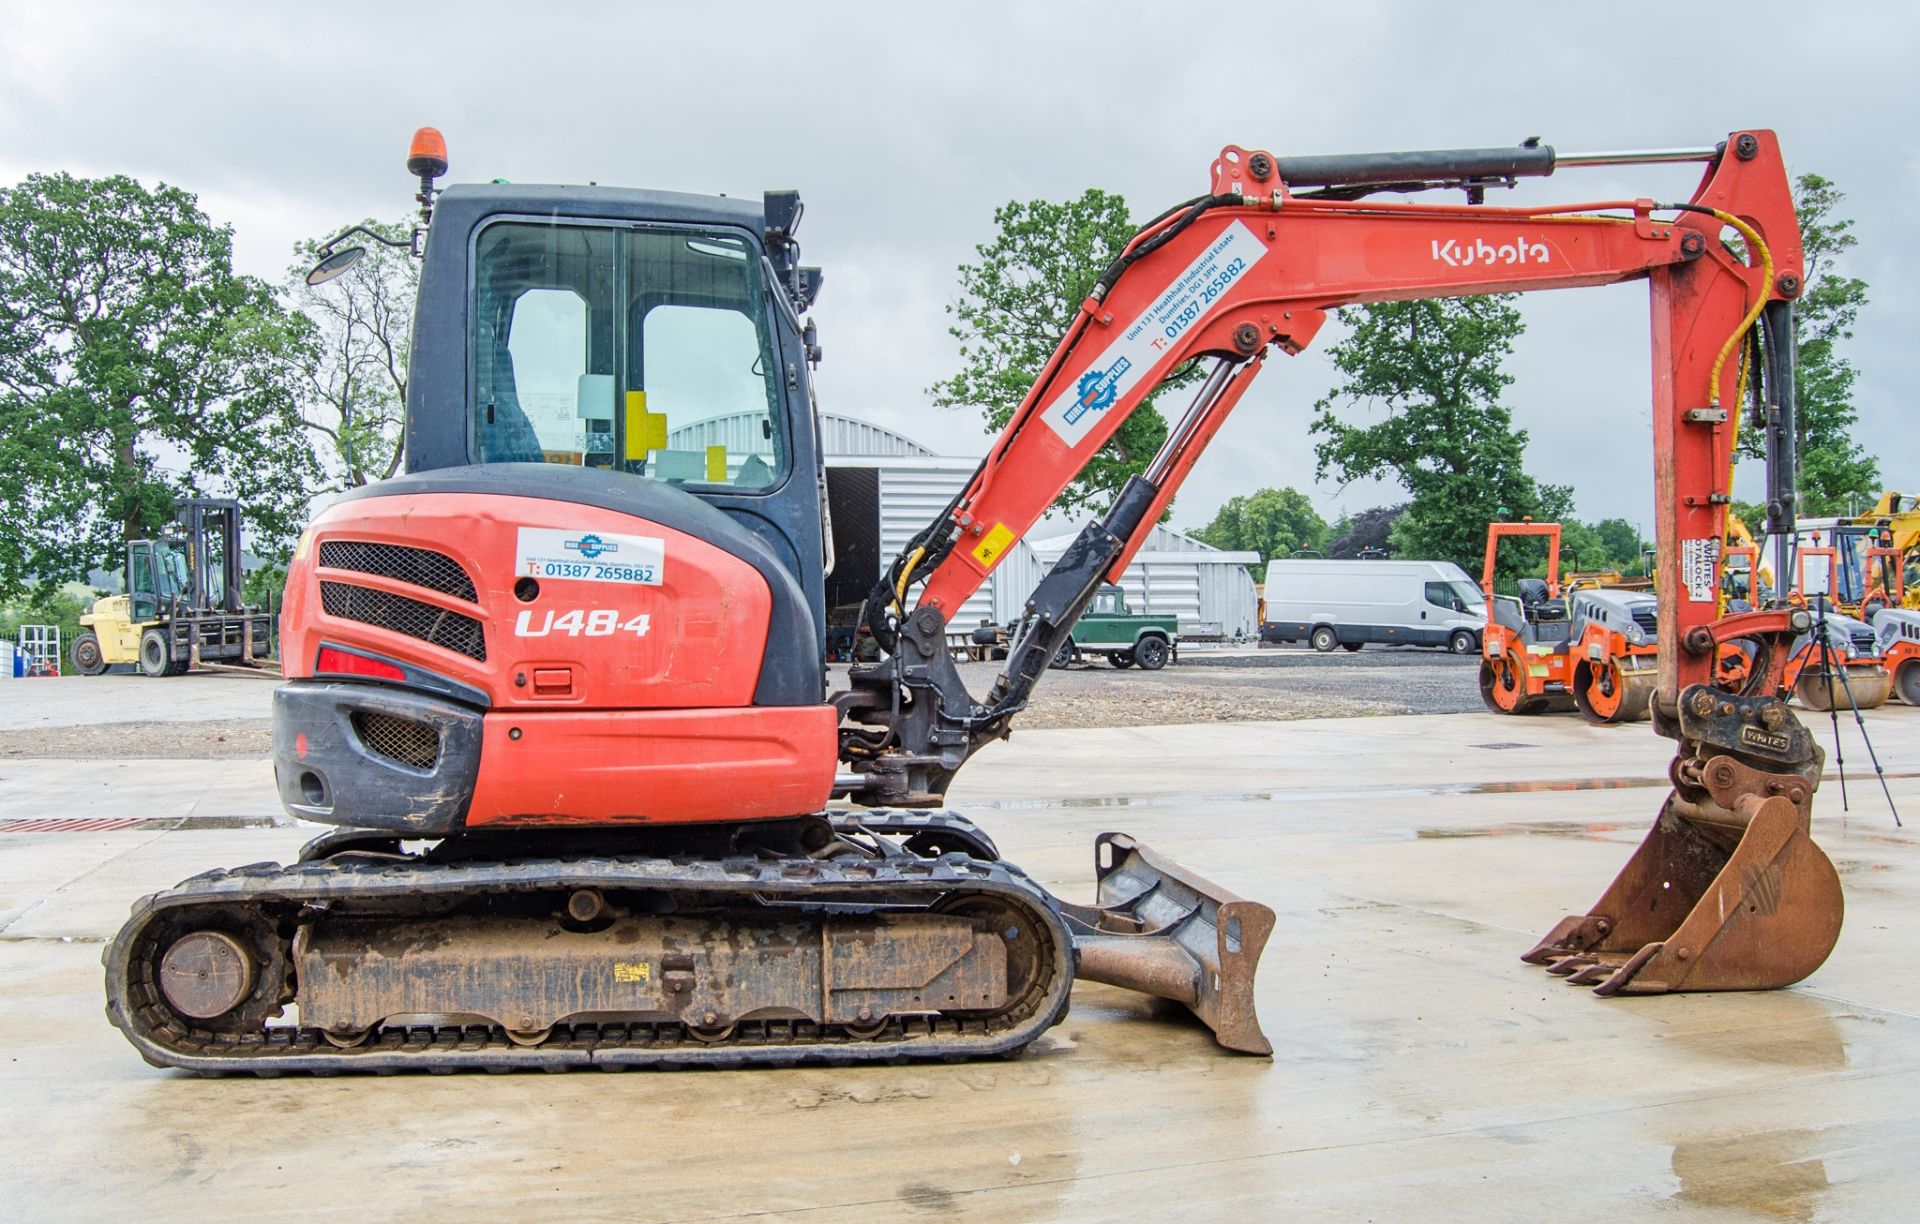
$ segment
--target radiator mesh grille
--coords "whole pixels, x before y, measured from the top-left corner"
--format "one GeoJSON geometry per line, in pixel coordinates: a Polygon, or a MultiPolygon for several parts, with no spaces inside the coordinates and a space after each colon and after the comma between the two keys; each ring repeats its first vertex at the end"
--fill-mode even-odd
{"type": "Polygon", "coordinates": [[[481,622],[475,618],[402,596],[343,583],[322,581],[320,585],[322,607],[328,615],[372,625],[428,642],[481,661],[487,658],[481,622]]]}
{"type": "Polygon", "coordinates": [[[477,602],[477,593],[471,578],[459,563],[441,553],[416,547],[350,540],[327,540],[320,543],[319,562],[325,567],[378,575],[471,602],[477,602]]]}

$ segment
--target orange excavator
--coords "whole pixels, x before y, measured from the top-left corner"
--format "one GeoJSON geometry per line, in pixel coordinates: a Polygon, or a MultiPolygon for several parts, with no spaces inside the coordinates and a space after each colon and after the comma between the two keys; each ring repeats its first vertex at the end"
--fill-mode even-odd
{"type": "MultiPolygon", "coordinates": [[[[1000,856],[986,832],[940,805],[959,769],[1012,725],[1089,600],[1123,571],[1222,422],[1274,355],[1304,350],[1333,309],[1361,302],[1645,282],[1651,287],[1661,651],[1652,720],[1677,743],[1673,790],[1649,838],[1593,911],[1564,920],[1528,957],[1605,992],[1776,987],[1811,973],[1834,943],[1841,914],[1837,878],[1807,831],[1822,758],[1780,695],[1781,667],[1807,612],[1774,605],[1720,618],[1717,566],[1735,437],[1749,387],[1773,456],[1770,514],[1791,526],[1791,313],[1802,264],[1787,179],[1773,134],[1749,129],[1706,148],[1569,156],[1545,146],[1298,158],[1227,146],[1201,192],[1151,221],[1107,268],[966,488],[873,580],[864,615],[882,655],[826,695],[824,588],[834,561],[809,371],[821,351],[807,313],[822,279],[799,261],[797,193],[745,200],[596,187],[488,185],[438,189],[445,144],[427,128],[411,152],[425,236],[406,419],[406,474],[344,495],[309,525],[290,565],[273,752],[281,801],[297,816],[334,825],[290,863],[213,871],[141,900],[105,953],[109,1017],[149,1061],[208,1074],[778,1064],[1008,1055],[1063,1018],[1076,976],[1182,1001],[1231,1049],[1265,1053],[1252,982],[1274,915],[1116,833],[1096,844],[1097,905],[1063,902],[1000,856]],[[1210,367],[1163,449],[1033,591],[992,690],[975,698],[953,668],[946,630],[965,600],[1155,386],[1196,360],[1210,367]],[[1488,191],[1573,166],[1696,162],[1704,172],[1691,197],[1494,208],[1488,191]],[[1735,638],[1752,643],[1754,663],[1741,692],[1712,687],[1716,649],[1735,638]],[[1376,200],[1452,189],[1461,202],[1376,200]]],[[[352,264],[351,230],[324,249],[317,282],[352,264]]]]}

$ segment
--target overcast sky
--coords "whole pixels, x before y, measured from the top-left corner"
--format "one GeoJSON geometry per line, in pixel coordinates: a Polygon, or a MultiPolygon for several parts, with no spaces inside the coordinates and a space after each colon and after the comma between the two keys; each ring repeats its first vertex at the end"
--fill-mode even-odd
{"type": "MultiPolygon", "coordinates": [[[[1067,198],[1092,185],[1122,192],[1140,218],[1206,189],[1209,162],[1229,142],[1285,154],[1505,145],[1536,134],[1563,151],[1713,144],[1736,126],[1776,128],[1793,172],[1818,171],[1841,185],[1860,240],[1847,269],[1872,286],[1850,353],[1859,368],[1863,437],[1898,487],[1920,485],[1912,388],[1920,383],[1917,307],[1920,87],[1912,64],[1920,18],[1904,4],[1746,4],[1732,8],[1509,4],[1170,5],[1121,3],[878,5],[460,3],[423,17],[410,5],[0,3],[8,47],[0,79],[0,183],[34,171],[123,172],[192,189],[214,219],[233,224],[241,269],[278,280],[295,242],[369,215],[396,219],[410,208],[404,149],[416,125],[436,124],[449,140],[452,181],[596,182],[756,197],[767,187],[802,190],[806,258],[828,270],[817,317],[827,357],[818,377],[823,409],[887,424],[945,453],[979,453],[987,443],[976,418],[927,406],[925,388],[958,362],[943,308],[955,292],[955,267],[992,234],[991,210],[1008,199],[1067,198]]],[[[1651,530],[1648,322],[1643,285],[1529,296],[1508,402],[1531,437],[1527,466],[1544,480],[1574,484],[1583,517],[1623,516],[1651,530]]],[[[1272,363],[1189,480],[1176,508],[1176,526],[1202,526],[1225,498],[1269,484],[1306,488],[1329,518],[1385,501],[1393,489],[1315,485],[1306,421],[1332,374],[1322,348],[1272,363]]],[[[1502,197],[1502,202],[1687,195],[1697,167],[1566,171],[1502,197]]]]}

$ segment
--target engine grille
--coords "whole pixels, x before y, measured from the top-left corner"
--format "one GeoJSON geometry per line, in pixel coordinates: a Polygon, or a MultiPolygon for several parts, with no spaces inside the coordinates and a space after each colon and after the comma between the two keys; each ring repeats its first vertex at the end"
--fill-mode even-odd
{"type": "Polygon", "coordinates": [[[1630,614],[1632,619],[1636,626],[1650,636],[1657,634],[1657,610],[1650,608],[1634,608],[1630,614]]]}
{"type": "Polygon", "coordinates": [[[1873,630],[1866,628],[1852,630],[1850,636],[1852,651],[1856,654],[1871,655],[1876,653],[1877,640],[1873,630]]]}
{"type": "Polygon", "coordinates": [[[369,624],[431,643],[481,661],[487,658],[482,625],[478,619],[402,596],[348,584],[322,581],[320,585],[322,607],[328,615],[369,624]]]}
{"type": "Polygon", "coordinates": [[[363,744],[374,754],[423,771],[431,771],[437,763],[440,746],[438,732],[428,724],[411,719],[386,714],[356,710],[351,716],[352,725],[363,744]]]}
{"type": "Polygon", "coordinates": [[[326,540],[320,544],[319,559],[321,566],[378,575],[468,601],[477,603],[477,593],[471,578],[455,560],[439,552],[407,546],[348,540],[326,540]]]}

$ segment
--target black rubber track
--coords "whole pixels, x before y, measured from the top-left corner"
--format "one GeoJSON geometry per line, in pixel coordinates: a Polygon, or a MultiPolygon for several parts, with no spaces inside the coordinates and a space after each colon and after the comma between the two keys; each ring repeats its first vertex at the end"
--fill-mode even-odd
{"type": "Polygon", "coordinates": [[[284,866],[268,863],[206,873],[135,903],[132,916],[104,953],[109,1017],[149,1063],[212,1075],[481,1070],[489,1071],[751,1066],[961,1059],[1015,1054],[1065,1016],[1073,975],[1071,938],[1051,897],[1013,865],[948,852],[938,857],[730,859],[709,860],[603,857],[472,863],[397,862],[351,855],[284,866]],[[243,1032],[220,1033],[185,1019],[168,1007],[153,978],[161,944],[204,914],[231,921],[235,914],[256,915],[266,928],[283,931],[306,906],[325,905],[337,912],[375,902],[402,927],[411,905],[430,913],[453,901],[490,894],[567,893],[580,888],[695,894],[705,903],[737,897],[743,911],[770,904],[831,905],[840,913],[923,908],[973,897],[994,898],[1029,914],[1031,929],[1051,943],[1025,996],[996,1016],[918,1016],[890,1018],[876,1035],[802,1021],[743,1021],[725,1041],[703,1042],[678,1023],[558,1024],[540,1044],[516,1045],[501,1028],[480,1024],[381,1027],[357,1047],[336,1049],[317,1028],[263,1024],[243,1032]]]}

